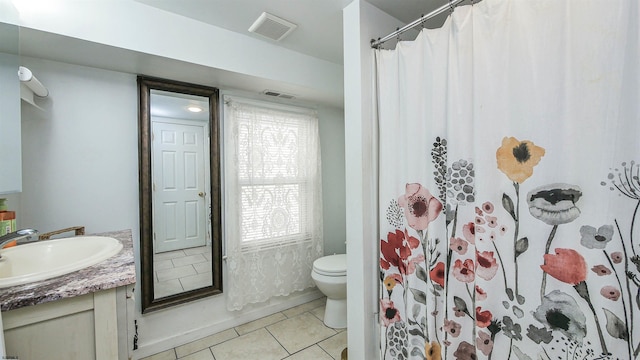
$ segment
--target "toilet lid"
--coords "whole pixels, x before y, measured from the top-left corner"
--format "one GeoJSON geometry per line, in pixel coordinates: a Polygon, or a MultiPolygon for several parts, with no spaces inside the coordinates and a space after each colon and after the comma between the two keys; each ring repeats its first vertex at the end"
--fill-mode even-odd
{"type": "Polygon", "coordinates": [[[329,276],[342,276],[346,275],[346,254],[339,254],[337,255],[333,255],[322,257],[314,261],[313,266],[314,271],[319,274],[329,276]]]}

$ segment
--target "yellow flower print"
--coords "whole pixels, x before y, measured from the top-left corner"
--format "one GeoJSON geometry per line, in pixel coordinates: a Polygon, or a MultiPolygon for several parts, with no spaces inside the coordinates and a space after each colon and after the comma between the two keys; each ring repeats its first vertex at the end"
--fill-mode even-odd
{"type": "Polygon", "coordinates": [[[439,343],[434,341],[430,343],[425,343],[425,352],[426,360],[441,360],[441,347],[439,343]]]}
{"type": "Polygon", "coordinates": [[[403,284],[403,280],[401,275],[397,274],[391,274],[386,277],[383,281],[383,283],[389,294],[390,296],[396,284],[403,284]]]}
{"type": "Polygon", "coordinates": [[[504,137],[502,141],[502,145],[496,152],[496,156],[498,168],[511,180],[519,184],[523,183],[526,180],[533,174],[533,167],[537,165],[541,159],[545,154],[544,148],[537,146],[532,142],[527,140],[520,141],[514,137],[504,137]]]}
{"type": "Polygon", "coordinates": [[[384,284],[387,290],[387,291],[391,292],[395,286],[396,286],[397,282],[393,277],[389,276],[387,276],[384,280],[384,284]]]}

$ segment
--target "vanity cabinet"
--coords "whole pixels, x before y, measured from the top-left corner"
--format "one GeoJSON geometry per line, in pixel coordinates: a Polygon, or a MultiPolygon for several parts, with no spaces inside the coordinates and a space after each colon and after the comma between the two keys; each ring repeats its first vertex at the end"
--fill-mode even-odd
{"type": "Polygon", "coordinates": [[[6,356],[14,356],[20,359],[82,359],[111,360],[119,358],[117,311],[117,288],[110,289],[84,295],[21,308],[2,313],[6,352],[6,356]]]}
{"type": "Polygon", "coordinates": [[[0,358],[14,356],[21,360],[90,359],[103,360],[130,359],[136,343],[135,326],[135,303],[133,295],[136,278],[132,236],[131,230],[112,231],[94,235],[116,238],[124,246],[119,253],[95,265],[51,279],[0,289],[0,308],[2,312],[0,328],[4,330],[4,355],[0,345],[0,358]]]}

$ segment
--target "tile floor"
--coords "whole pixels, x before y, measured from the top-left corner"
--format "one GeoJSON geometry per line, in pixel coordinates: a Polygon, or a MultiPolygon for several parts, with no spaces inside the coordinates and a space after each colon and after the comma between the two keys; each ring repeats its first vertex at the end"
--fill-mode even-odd
{"type": "Polygon", "coordinates": [[[249,359],[272,360],[340,360],[342,351],[347,345],[347,334],[346,329],[333,329],[325,326],[322,320],[326,298],[322,298],[236,327],[143,359],[141,360],[245,360],[249,359]]]}
{"type": "Polygon", "coordinates": [[[161,253],[154,255],[154,267],[155,277],[154,292],[155,298],[159,298],[174,294],[207,286],[212,285],[212,271],[211,252],[209,246],[191,248],[161,253]]]}

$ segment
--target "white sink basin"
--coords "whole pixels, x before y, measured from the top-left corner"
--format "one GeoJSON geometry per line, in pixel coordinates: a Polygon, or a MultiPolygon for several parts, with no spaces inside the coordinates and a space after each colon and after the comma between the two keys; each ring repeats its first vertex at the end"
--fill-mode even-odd
{"type": "Polygon", "coordinates": [[[113,238],[97,236],[80,236],[68,238],[41,241],[9,248],[0,251],[0,288],[4,288],[48,279],[73,272],[96,264],[113,256],[119,252],[123,246],[121,242],[113,238]]]}

